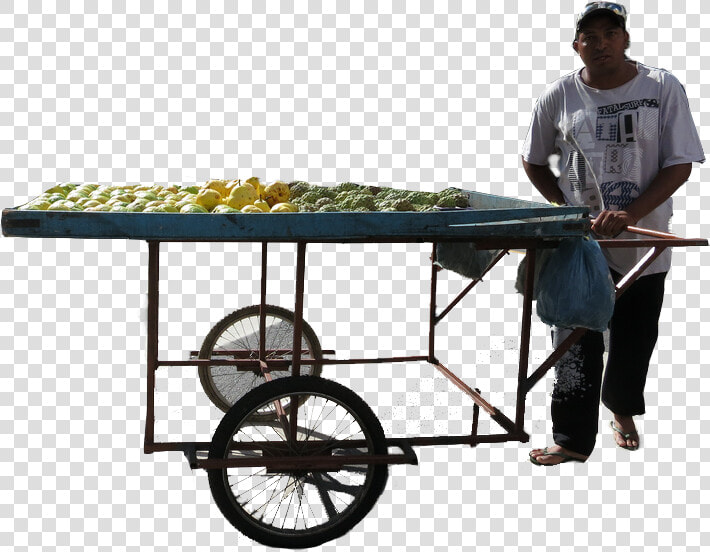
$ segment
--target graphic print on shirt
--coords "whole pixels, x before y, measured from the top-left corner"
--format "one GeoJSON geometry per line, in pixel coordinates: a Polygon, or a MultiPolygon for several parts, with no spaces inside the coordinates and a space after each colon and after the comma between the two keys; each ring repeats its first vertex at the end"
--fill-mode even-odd
{"type": "Polygon", "coordinates": [[[645,140],[656,140],[658,135],[659,103],[657,99],[642,99],[596,107],[594,111],[581,111],[574,114],[573,135],[577,147],[570,151],[568,162],[568,176],[572,192],[594,211],[603,209],[612,210],[625,210],[640,194],[640,185],[643,159],[641,142],[645,140]],[[595,196],[601,192],[603,204],[595,196]],[[599,193],[595,189],[595,184],[599,186],[599,193]]]}

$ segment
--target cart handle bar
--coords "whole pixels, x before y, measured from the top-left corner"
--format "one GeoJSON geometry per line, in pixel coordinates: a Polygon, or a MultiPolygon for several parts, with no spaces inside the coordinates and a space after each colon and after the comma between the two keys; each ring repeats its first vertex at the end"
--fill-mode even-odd
{"type": "MultiPolygon", "coordinates": [[[[650,229],[633,226],[627,226],[625,230],[631,233],[652,237],[666,239],[671,239],[676,240],[680,238],[673,234],[650,229]]],[[[592,226],[596,221],[596,219],[590,219],[592,226]]],[[[705,240],[705,241],[707,245],[707,240],[705,240]]]]}

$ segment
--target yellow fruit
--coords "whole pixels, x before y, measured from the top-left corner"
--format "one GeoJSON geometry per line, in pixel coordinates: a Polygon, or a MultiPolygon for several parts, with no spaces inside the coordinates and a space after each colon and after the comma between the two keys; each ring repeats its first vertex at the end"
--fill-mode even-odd
{"type": "Polygon", "coordinates": [[[264,191],[263,187],[260,182],[259,178],[253,176],[251,177],[245,181],[245,184],[251,184],[255,189],[260,199],[263,199],[263,191],[264,191]]]}
{"type": "Polygon", "coordinates": [[[292,203],[284,202],[273,205],[270,211],[273,212],[298,212],[298,207],[292,203]]]}
{"type": "Polygon", "coordinates": [[[222,200],[221,194],[217,190],[206,188],[208,189],[203,188],[197,195],[196,200],[196,204],[200,205],[209,211],[210,211],[220,204],[222,200]]]}
{"type": "Polygon", "coordinates": [[[264,211],[257,206],[252,204],[243,207],[241,210],[242,213],[263,213],[264,211]]]}
{"type": "Polygon", "coordinates": [[[47,201],[35,200],[24,205],[18,208],[20,210],[47,210],[52,204],[47,201]]]}
{"type": "Polygon", "coordinates": [[[276,204],[280,203],[287,202],[290,197],[290,191],[288,186],[285,182],[279,181],[275,181],[263,190],[263,197],[272,207],[276,204]]]}
{"type": "Polygon", "coordinates": [[[224,180],[209,180],[202,188],[203,190],[208,189],[212,189],[217,191],[223,197],[228,197],[229,193],[227,187],[228,181],[224,180]]]}
{"type": "Polygon", "coordinates": [[[256,190],[250,185],[241,185],[233,188],[226,203],[230,207],[241,210],[244,206],[252,204],[258,199],[259,199],[256,190]]]}
{"type": "Polygon", "coordinates": [[[271,208],[265,200],[259,199],[254,202],[254,206],[258,207],[260,209],[265,212],[269,212],[271,208]]]}
{"type": "Polygon", "coordinates": [[[50,188],[44,192],[50,194],[52,194],[59,193],[65,196],[67,195],[67,193],[63,187],[59,185],[51,188],[50,188]]]}
{"type": "MultiPolygon", "coordinates": [[[[180,210],[186,205],[197,205],[195,202],[196,196],[191,196],[175,203],[175,207],[179,210],[180,210]]],[[[197,206],[201,208],[199,209],[204,209],[203,207],[199,206],[197,206]]]]}
{"type": "Polygon", "coordinates": [[[226,191],[226,194],[223,194],[223,197],[228,197],[232,190],[232,189],[241,184],[241,181],[238,179],[228,181],[225,187],[226,191]]]}
{"type": "Polygon", "coordinates": [[[98,201],[101,203],[106,203],[110,198],[110,196],[102,191],[97,190],[93,192],[88,196],[92,199],[98,201]]]}
{"type": "Polygon", "coordinates": [[[214,213],[239,213],[240,211],[231,207],[226,204],[222,204],[218,206],[211,212],[214,213]]]}
{"type": "Polygon", "coordinates": [[[66,199],[74,202],[78,202],[80,200],[84,198],[88,198],[89,194],[88,193],[77,191],[79,190],[75,190],[73,191],[72,191],[66,195],[66,199]]]}

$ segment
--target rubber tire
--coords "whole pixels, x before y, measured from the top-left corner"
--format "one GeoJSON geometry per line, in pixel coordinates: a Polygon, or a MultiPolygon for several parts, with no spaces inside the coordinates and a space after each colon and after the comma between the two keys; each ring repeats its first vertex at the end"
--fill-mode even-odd
{"type": "MultiPolygon", "coordinates": [[[[357,503],[353,503],[336,522],[324,528],[315,528],[313,532],[283,533],[270,530],[259,524],[246,512],[233,501],[226,469],[208,469],[209,484],[215,502],[227,520],[238,530],[248,537],[266,546],[289,548],[305,548],[318,546],[345,534],[364,518],[373,507],[384,490],[388,476],[388,464],[370,465],[371,471],[364,484],[368,487],[357,503]]],[[[209,459],[222,459],[227,456],[228,448],[233,436],[247,419],[252,410],[279,397],[295,393],[313,393],[334,399],[347,406],[353,416],[357,418],[366,438],[371,438],[373,445],[373,454],[388,454],[384,432],[378,419],[367,403],[351,390],[333,381],[313,376],[282,378],[266,383],[252,390],[236,403],[224,417],[215,432],[209,451],[209,459]]]]}
{"type": "MultiPolygon", "coordinates": [[[[260,315],[260,305],[252,305],[237,310],[226,316],[216,324],[205,337],[198,356],[199,359],[209,359],[220,336],[231,326],[237,324],[240,320],[260,315]]],[[[216,388],[209,366],[199,366],[198,371],[200,382],[206,394],[215,406],[226,413],[234,405],[226,400],[216,388]]],[[[322,359],[322,349],[317,336],[309,324],[304,319],[302,329],[302,336],[311,346],[311,350],[315,359],[322,359]]],[[[293,327],[294,319],[294,313],[287,309],[272,305],[266,305],[266,317],[270,315],[290,322],[293,327]]],[[[302,369],[312,369],[309,375],[320,376],[322,369],[322,364],[315,364],[308,366],[302,366],[302,369]]],[[[261,379],[260,384],[266,383],[266,379],[261,379]]]]}

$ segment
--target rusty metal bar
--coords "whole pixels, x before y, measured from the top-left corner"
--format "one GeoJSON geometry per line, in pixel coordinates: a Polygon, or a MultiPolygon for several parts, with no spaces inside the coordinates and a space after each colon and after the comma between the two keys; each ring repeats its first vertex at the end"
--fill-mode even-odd
{"type": "Polygon", "coordinates": [[[264,467],[270,470],[277,471],[292,472],[296,470],[329,470],[336,471],[348,465],[412,464],[411,456],[404,454],[388,454],[364,455],[319,456],[248,457],[244,458],[214,459],[198,459],[197,467],[205,469],[223,469],[233,467],[264,467]]]}
{"type": "Polygon", "coordinates": [[[205,452],[207,452],[211,446],[211,442],[154,442],[151,448],[152,448],[151,452],[174,451],[183,451],[190,448],[205,452]]]}
{"type": "Polygon", "coordinates": [[[665,251],[666,247],[652,247],[644,256],[631,271],[622,278],[617,284],[616,298],[618,299],[637,279],[647,267],[651,265],[653,261],[665,251]]]}
{"type": "Polygon", "coordinates": [[[480,443],[493,443],[506,442],[515,440],[525,442],[530,438],[526,434],[518,435],[511,433],[504,434],[484,435],[441,436],[417,437],[407,438],[408,443],[412,446],[460,445],[465,445],[474,446],[480,443]]]}
{"type": "Polygon", "coordinates": [[[453,373],[440,363],[437,363],[433,365],[448,379],[463,392],[471,397],[473,401],[486,411],[490,416],[494,416],[497,410],[481,397],[481,395],[475,391],[453,373]]]}
{"type": "MultiPolygon", "coordinates": [[[[704,239],[680,238],[675,234],[634,226],[628,226],[625,231],[636,234],[666,240],[681,240],[688,245],[707,245],[708,241],[704,239]],[[704,242],[699,244],[691,242],[704,242]]],[[[603,239],[598,242],[611,242],[615,239],[603,239]]],[[[590,219],[591,224],[595,223],[596,219],[590,219]]]]}
{"type": "Polygon", "coordinates": [[[456,386],[467,395],[480,407],[497,423],[512,435],[518,435],[523,434],[522,429],[518,429],[513,421],[508,418],[499,410],[488,403],[478,392],[474,390],[444,366],[440,363],[435,363],[434,366],[448,379],[456,386]]]}
{"type": "MultiPolygon", "coordinates": [[[[639,227],[631,226],[627,226],[626,231],[640,235],[643,235],[651,237],[666,239],[677,239],[679,237],[673,234],[639,227]]],[[[594,221],[591,222],[594,223],[594,221]]]]}
{"type": "Polygon", "coordinates": [[[148,295],[147,318],[147,402],[144,445],[144,453],[152,453],[154,449],[155,403],[155,381],[158,364],[158,336],[159,314],[159,253],[160,243],[156,241],[148,241],[149,252],[148,271],[148,295]]]}
{"type": "Polygon", "coordinates": [[[703,246],[708,245],[708,241],[703,239],[690,239],[678,238],[672,239],[605,239],[597,240],[597,243],[603,248],[630,248],[653,247],[660,246],[665,247],[688,246],[703,246]]]}
{"type": "MultiPolygon", "coordinates": [[[[276,412],[277,418],[283,429],[285,434],[289,435],[290,431],[288,418],[279,398],[273,402],[276,412]]],[[[266,381],[269,382],[273,381],[273,377],[270,373],[270,367],[265,361],[261,360],[259,361],[262,373],[266,381]]]]}
{"type": "Polygon", "coordinates": [[[587,330],[584,328],[575,328],[570,334],[539,367],[539,368],[528,377],[524,385],[523,389],[526,394],[530,390],[547,372],[582,336],[587,330]]]}
{"type": "MultiPolygon", "coordinates": [[[[328,364],[366,364],[389,363],[420,361],[429,361],[429,356],[418,355],[416,356],[388,357],[378,358],[348,359],[320,359],[317,361],[312,361],[309,363],[328,364]]],[[[301,361],[303,365],[305,362],[301,361]]]]}
{"type": "Polygon", "coordinates": [[[496,256],[480,277],[469,283],[459,294],[435,319],[435,323],[438,323],[467,295],[474,286],[481,282],[484,276],[504,257],[508,254],[509,250],[505,249],[500,254],[496,256]]]}
{"type": "Polygon", "coordinates": [[[261,263],[260,303],[259,339],[259,359],[264,360],[266,359],[265,343],[266,339],[266,302],[267,280],[267,242],[262,242],[261,263]]]}
{"type": "Polygon", "coordinates": [[[437,274],[440,268],[436,266],[436,254],[437,244],[433,242],[433,248],[431,258],[431,263],[432,269],[431,274],[430,297],[429,322],[428,355],[428,361],[435,364],[437,361],[435,354],[435,335],[436,315],[436,302],[437,274]]]}
{"type": "MultiPolygon", "coordinates": [[[[306,242],[300,240],[297,244],[296,275],[293,340],[292,371],[293,376],[300,376],[301,358],[301,347],[303,323],[304,290],[305,286],[305,268],[306,242]]],[[[297,441],[298,407],[297,397],[292,396],[290,400],[290,440],[294,443],[297,441]]]]}
{"type": "Polygon", "coordinates": [[[293,351],[292,359],[293,367],[293,376],[300,376],[301,352],[301,346],[303,322],[303,318],[305,269],[305,262],[306,242],[299,241],[297,245],[296,280],[294,318],[293,351]]]}
{"type": "MultiPolygon", "coordinates": [[[[244,349],[237,350],[227,349],[219,349],[215,354],[222,356],[235,356],[235,358],[251,358],[252,351],[244,349]]],[[[268,349],[267,354],[283,355],[290,354],[292,350],[290,349],[268,349]]],[[[190,351],[189,354],[193,360],[198,360],[199,351],[190,351]]],[[[331,355],[335,354],[335,350],[321,350],[322,354],[327,355],[331,355]]],[[[302,356],[310,352],[306,349],[302,349],[302,356]]]]}
{"type": "Polygon", "coordinates": [[[529,350],[531,330],[532,308],[534,289],[534,280],[536,257],[536,249],[528,249],[526,255],[527,262],[526,267],[522,320],[521,338],[519,356],[518,382],[516,398],[516,407],[515,430],[517,432],[523,431],[526,392],[525,388],[529,363],[529,350]]]}
{"type": "MultiPolygon", "coordinates": [[[[403,450],[413,446],[458,445],[474,445],[480,443],[486,443],[505,442],[515,440],[520,440],[521,435],[505,434],[479,435],[459,435],[429,436],[394,438],[386,438],[387,446],[396,446],[403,450]]],[[[212,442],[158,442],[153,444],[153,451],[157,452],[168,451],[184,451],[188,449],[203,452],[208,452],[212,442]]],[[[243,443],[234,443],[231,449],[237,451],[257,451],[262,450],[266,447],[270,448],[274,445],[288,445],[284,442],[273,443],[267,442],[245,442],[243,443]]],[[[340,444],[346,443],[349,449],[367,445],[365,440],[359,441],[341,441],[340,444]]],[[[357,455],[358,459],[368,459],[371,455],[357,455]]],[[[272,456],[271,458],[284,460],[284,456],[272,456]]],[[[344,458],[344,456],[332,456],[328,458],[344,458]]],[[[258,466],[266,466],[261,461],[258,466]]]]}
{"type": "MultiPolygon", "coordinates": [[[[173,366],[177,367],[214,365],[229,366],[236,366],[238,370],[242,370],[247,371],[252,370],[260,365],[259,359],[254,358],[252,359],[202,359],[180,360],[173,360],[157,361],[158,366],[173,366]]],[[[301,358],[301,365],[326,364],[366,364],[389,363],[420,361],[427,361],[430,359],[425,355],[410,356],[357,359],[325,359],[301,358]]],[[[270,367],[273,369],[280,367],[287,367],[291,365],[293,361],[287,359],[273,358],[274,359],[267,358],[270,367]]]]}
{"type": "MultiPolygon", "coordinates": [[[[480,407],[474,403],[473,410],[473,415],[471,432],[471,436],[475,438],[478,432],[478,425],[480,413],[480,407]]],[[[475,389],[476,393],[480,393],[480,389],[475,389]]],[[[472,447],[477,445],[475,444],[471,444],[472,447]]]]}
{"type": "MultiPolygon", "coordinates": [[[[260,360],[256,358],[248,359],[203,359],[181,360],[172,360],[158,361],[158,366],[235,366],[246,371],[258,367],[260,360]]],[[[277,366],[285,367],[290,366],[291,362],[287,359],[274,359],[269,361],[272,367],[277,366]]],[[[303,360],[301,364],[315,364],[320,362],[314,359],[303,360]]]]}

